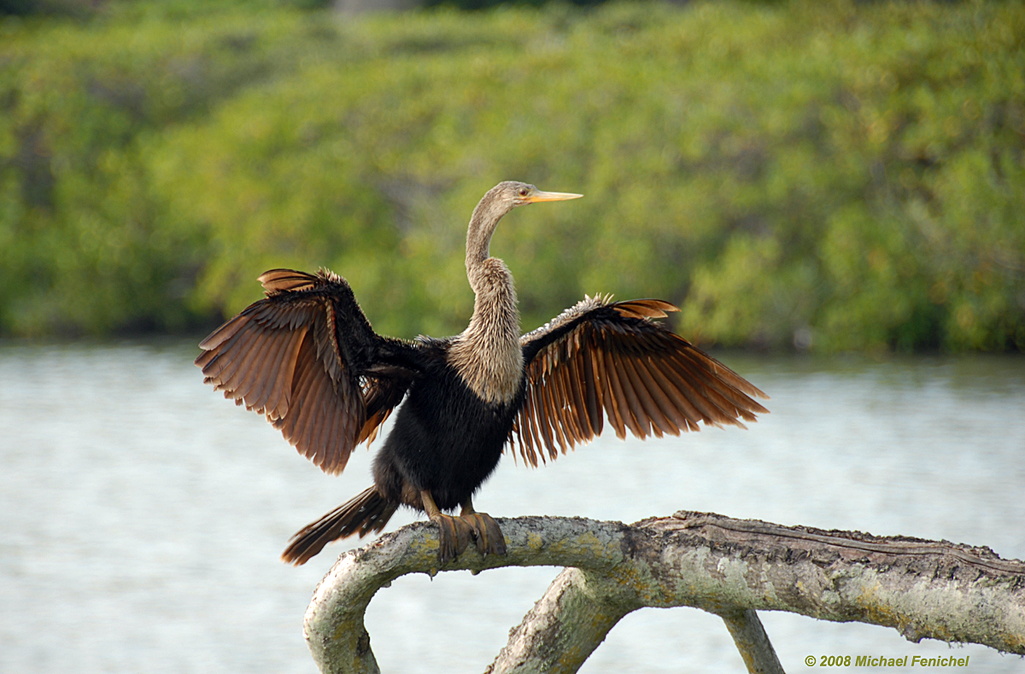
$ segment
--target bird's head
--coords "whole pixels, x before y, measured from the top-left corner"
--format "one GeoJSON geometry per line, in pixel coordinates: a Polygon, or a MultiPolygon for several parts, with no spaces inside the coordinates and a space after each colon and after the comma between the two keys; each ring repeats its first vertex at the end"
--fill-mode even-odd
{"type": "Polygon", "coordinates": [[[574,199],[584,196],[579,194],[541,191],[531,184],[514,181],[505,181],[495,186],[485,194],[473,212],[467,234],[467,266],[468,270],[488,257],[488,248],[491,237],[500,219],[515,207],[533,203],[574,199]]]}
{"type": "Polygon", "coordinates": [[[516,181],[506,181],[499,184],[490,191],[499,203],[508,204],[509,209],[514,207],[532,203],[575,199],[584,196],[580,194],[542,191],[533,185],[516,181]]]}

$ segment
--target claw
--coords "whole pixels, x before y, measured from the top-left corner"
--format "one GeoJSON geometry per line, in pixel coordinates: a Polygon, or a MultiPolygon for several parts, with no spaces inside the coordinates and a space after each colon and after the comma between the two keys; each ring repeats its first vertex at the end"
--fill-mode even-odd
{"type": "Polygon", "coordinates": [[[483,557],[492,554],[506,555],[506,547],[503,533],[495,520],[489,514],[476,512],[469,497],[462,507],[460,517],[469,524],[474,532],[478,550],[483,557]]]}
{"type": "Polygon", "coordinates": [[[459,518],[439,513],[429,518],[439,526],[439,547],[438,558],[440,564],[444,564],[455,559],[468,547],[470,540],[475,535],[469,524],[459,518]]]}
{"type": "Polygon", "coordinates": [[[475,540],[477,549],[483,557],[489,554],[506,554],[505,540],[500,528],[495,520],[487,514],[475,512],[469,499],[464,503],[459,517],[441,513],[429,492],[425,490],[420,493],[424,508],[432,522],[439,526],[439,550],[438,554],[439,564],[445,564],[457,558],[468,546],[471,538],[475,540]]]}
{"type": "Polygon", "coordinates": [[[506,554],[506,547],[503,533],[494,519],[485,513],[474,512],[460,515],[460,519],[466,521],[474,533],[477,548],[481,555],[496,554],[502,555],[506,554]]]}

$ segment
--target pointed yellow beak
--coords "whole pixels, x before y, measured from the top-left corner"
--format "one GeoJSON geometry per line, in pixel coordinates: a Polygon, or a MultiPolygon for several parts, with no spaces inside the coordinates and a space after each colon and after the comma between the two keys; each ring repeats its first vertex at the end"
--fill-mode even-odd
{"type": "Polygon", "coordinates": [[[556,201],[576,199],[582,197],[582,194],[554,192],[547,192],[538,190],[522,198],[524,203],[530,203],[556,201]]]}

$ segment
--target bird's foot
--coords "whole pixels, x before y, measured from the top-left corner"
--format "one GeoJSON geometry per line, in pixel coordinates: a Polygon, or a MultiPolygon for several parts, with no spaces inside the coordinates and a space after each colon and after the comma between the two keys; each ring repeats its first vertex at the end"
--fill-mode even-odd
{"type": "Polygon", "coordinates": [[[504,537],[496,521],[485,513],[470,512],[455,516],[438,513],[429,518],[440,527],[440,542],[438,556],[440,564],[445,564],[457,558],[469,545],[471,539],[475,541],[477,549],[483,557],[492,554],[506,555],[506,547],[504,537]]]}
{"type": "Polygon", "coordinates": [[[478,551],[483,556],[490,554],[506,555],[506,547],[503,533],[495,520],[489,515],[464,508],[459,518],[468,523],[473,531],[478,551]]]}
{"type": "Polygon", "coordinates": [[[457,558],[467,547],[474,534],[470,524],[465,521],[460,517],[438,513],[429,518],[439,526],[439,544],[438,559],[440,564],[445,564],[457,558]]]}
{"type": "Polygon", "coordinates": [[[444,564],[457,558],[468,546],[471,539],[476,540],[476,546],[482,557],[491,554],[506,555],[506,547],[504,537],[496,521],[485,513],[476,512],[469,498],[464,502],[459,516],[455,516],[443,514],[435,503],[430,491],[423,489],[420,493],[423,506],[431,521],[439,526],[439,563],[444,564]]]}

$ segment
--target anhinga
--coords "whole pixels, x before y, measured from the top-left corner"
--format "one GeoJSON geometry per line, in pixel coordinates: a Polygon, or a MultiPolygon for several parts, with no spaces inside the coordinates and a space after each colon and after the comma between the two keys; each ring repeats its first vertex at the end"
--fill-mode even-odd
{"type": "Polygon", "coordinates": [[[373,440],[382,423],[403,400],[392,429],[373,462],[374,485],[295,534],[281,557],[295,564],[304,563],[335,539],[381,531],[400,504],[425,512],[440,528],[440,563],[458,556],[473,539],[482,554],[506,552],[502,533],[492,517],[474,510],[471,497],[495,468],[506,445],[532,464],[598,436],[605,415],[621,439],[629,429],[637,438],[698,429],[697,423],[740,425],[766,409],[751,398],[766,395],[737,374],[652,319],[665,317],[675,306],[655,299],[616,302],[600,297],[586,298],[541,328],[521,336],[513,276],[502,261],[489,255],[489,242],[500,219],[517,205],[578,198],[577,194],[545,192],[521,182],[503,182],[486,193],[473,212],[466,237],[466,271],[476,299],[469,325],[460,335],[441,339],[420,336],[410,341],[376,335],[344,278],[324,270],[314,274],[276,268],[258,277],[267,294],[213,332],[199,346],[205,351],[196,360],[210,385],[269,420],[298,451],[328,473],[341,473],[355,445],[373,440]],[[459,516],[442,513],[460,507],[459,516]]]}

